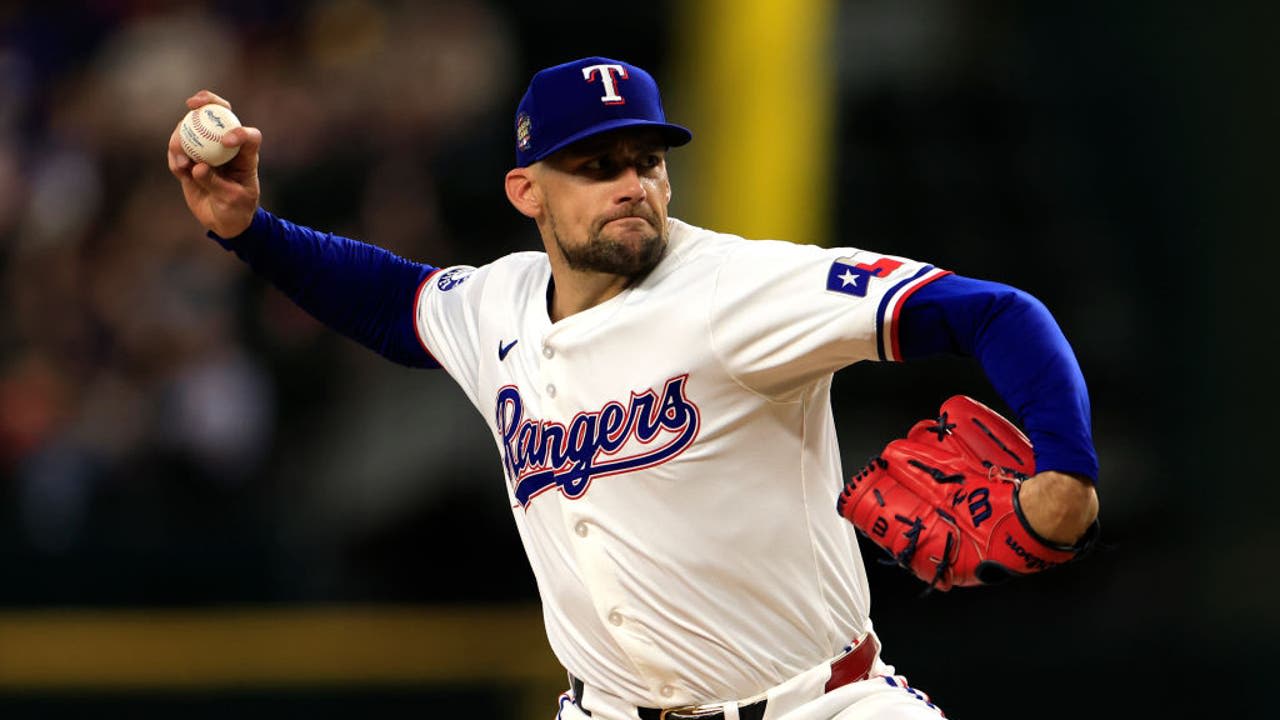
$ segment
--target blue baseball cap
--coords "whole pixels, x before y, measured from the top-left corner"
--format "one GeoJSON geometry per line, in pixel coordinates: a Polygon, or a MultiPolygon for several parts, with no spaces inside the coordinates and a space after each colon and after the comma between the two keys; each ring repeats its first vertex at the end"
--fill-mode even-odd
{"type": "Polygon", "coordinates": [[[654,127],[662,132],[669,146],[682,146],[692,140],[692,133],[683,126],[667,123],[656,81],[648,72],[636,66],[620,61],[597,56],[585,58],[543,69],[534,75],[518,106],[515,119],[516,163],[518,167],[528,166],[575,142],[605,132],[626,127],[654,127]]]}

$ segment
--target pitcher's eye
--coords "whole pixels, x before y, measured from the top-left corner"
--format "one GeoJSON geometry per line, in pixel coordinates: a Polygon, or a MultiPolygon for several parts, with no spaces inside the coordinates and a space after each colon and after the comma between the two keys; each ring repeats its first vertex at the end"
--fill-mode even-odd
{"type": "Polygon", "coordinates": [[[601,155],[588,160],[580,167],[585,171],[593,173],[607,173],[616,167],[616,163],[608,155],[601,155]]]}

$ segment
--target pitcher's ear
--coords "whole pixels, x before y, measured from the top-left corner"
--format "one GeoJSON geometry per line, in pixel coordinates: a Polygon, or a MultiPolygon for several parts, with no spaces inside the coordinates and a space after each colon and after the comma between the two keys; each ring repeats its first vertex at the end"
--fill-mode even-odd
{"type": "Polygon", "coordinates": [[[528,217],[536,219],[541,214],[542,206],[541,194],[534,177],[534,173],[530,167],[518,167],[509,171],[505,178],[505,189],[508,200],[520,213],[528,217]]]}

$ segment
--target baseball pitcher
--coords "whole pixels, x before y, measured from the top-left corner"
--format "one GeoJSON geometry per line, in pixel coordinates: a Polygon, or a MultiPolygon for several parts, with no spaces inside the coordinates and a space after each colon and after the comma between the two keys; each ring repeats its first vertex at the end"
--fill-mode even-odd
{"type": "MultiPolygon", "coordinates": [[[[447,371],[486,420],[496,446],[516,525],[540,591],[548,640],[569,678],[556,715],[565,720],[788,720],[938,718],[943,712],[885,661],[869,615],[870,595],[857,541],[859,531],[934,590],[981,584],[1046,570],[1077,557],[1096,534],[1098,464],[1091,437],[1089,397],[1075,356],[1049,311],[1030,295],[1007,285],[964,277],[919,261],[844,245],[829,249],[772,240],[747,240],[670,218],[667,152],[692,140],[689,129],[667,121],[657,85],[647,71],[617,59],[590,56],[534,74],[514,116],[514,167],[504,178],[509,203],[536,224],[543,246],[483,265],[439,268],[402,259],[377,247],[291,223],[258,206],[259,129],[241,126],[222,141],[240,151],[216,169],[186,156],[175,131],[167,155],[191,211],[211,236],[321,321],[398,363],[447,371]],[[860,361],[905,361],[941,353],[972,356],[1018,419],[1017,425],[971,397],[953,396],[848,478],[842,473],[829,394],[834,371],[860,361]]],[[[203,90],[187,100],[188,108],[227,101],[203,90]]]]}

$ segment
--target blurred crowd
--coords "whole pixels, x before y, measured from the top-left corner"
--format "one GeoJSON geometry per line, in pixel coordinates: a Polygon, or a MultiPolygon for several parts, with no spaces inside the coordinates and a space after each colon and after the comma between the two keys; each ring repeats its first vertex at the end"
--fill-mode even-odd
{"type": "MultiPolygon", "coordinates": [[[[330,334],[252,276],[239,261],[202,235],[164,161],[164,146],[191,93],[206,87],[230,99],[241,121],[263,129],[263,206],[323,229],[369,240],[405,257],[438,265],[480,263],[526,241],[515,218],[471,210],[493,206],[509,157],[496,151],[522,84],[504,18],[480,1],[396,2],[334,0],[312,3],[112,2],[0,6],[0,500],[0,550],[16,565],[60,557],[100,557],[118,543],[120,553],[173,554],[222,534],[247,558],[261,558],[262,548],[242,538],[260,536],[276,547],[293,531],[308,542],[332,542],[385,522],[437,485],[467,476],[448,467],[493,469],[491,448],[479,422],[438,422],[440,416],[474,413],[440,373],[412,374],[330,334]],[[450,175],[445,198],[435,177],[450,175]]],[[[0,589],[0,601],[93,600],[93,591],[79,586],[71,597],[24,597],[0,589]]]]}

